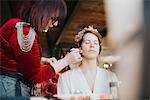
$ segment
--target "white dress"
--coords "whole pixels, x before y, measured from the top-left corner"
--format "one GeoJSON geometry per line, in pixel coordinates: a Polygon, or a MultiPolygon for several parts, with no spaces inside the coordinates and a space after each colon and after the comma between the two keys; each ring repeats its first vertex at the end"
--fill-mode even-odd
{"type": "MultiPolygon", "coordinates": [[[[118,81],[118,80],[115,74],[114,73],[101,68],[97,67],[97,70],[96,79],[95,79],[93,94],[82,72],[80,68],[81,67],[77,67],[73,69],[66,72],[61,75],[60,76],[58,81],[57,92],[58,95],[71,94],[78,94],[76,93],[87,95],[95,94],[102,95],[110,95],[110,82],[114,82],[118,81]]],[[[94,80],[90,80],[93,81],[94,81],[94,80]]]]}

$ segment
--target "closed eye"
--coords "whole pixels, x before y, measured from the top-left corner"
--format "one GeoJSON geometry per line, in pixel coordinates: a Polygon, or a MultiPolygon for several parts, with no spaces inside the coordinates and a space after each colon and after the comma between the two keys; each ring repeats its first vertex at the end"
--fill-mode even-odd
{"type": "Polygon", "coordinates": [[[94,42],[95,45],[99,45],[99,43],[96,39],[94,42]]]}
{"type": "Polygon", "coordinates": [[[89,40],[85,40],[84,43],[86,44],[90,44],[90,41],[89,40]]]}

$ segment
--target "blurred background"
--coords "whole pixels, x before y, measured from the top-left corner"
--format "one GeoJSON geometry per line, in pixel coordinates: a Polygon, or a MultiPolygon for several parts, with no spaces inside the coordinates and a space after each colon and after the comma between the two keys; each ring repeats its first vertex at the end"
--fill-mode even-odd
{"type": "MultiPolygon", "coordinates": [[[[58,27],[54,28],[47,33],[42,35],[40,39],[42,42],[41,46],[42,46],[43,53],[42,55],[46,57],[55,57],[59,59],[65,55],[70,49],[70,48],[74,47],[74,37],[77,32],[81,30],[84,26],[92,25],[97,28],[103,37],[102,42],[102,50],[99,59],[101,62],[101,66],[109,70],[114,71],[122,82],[121,86],[119,90],[119,98],[122,99],[146,100],[150,99],[150,91],[149,84],[150,79],[149,75],[150,61],[150,34],[149,36],[150,30],[150,0],[65,0],[67,4],[68,13],[64,23],[58,27]]],[[[23,0],[0,0],[0,27],[9,19],[15,17],[19,17],[18,11],[19,11],[21,5],[23,0]]]]}

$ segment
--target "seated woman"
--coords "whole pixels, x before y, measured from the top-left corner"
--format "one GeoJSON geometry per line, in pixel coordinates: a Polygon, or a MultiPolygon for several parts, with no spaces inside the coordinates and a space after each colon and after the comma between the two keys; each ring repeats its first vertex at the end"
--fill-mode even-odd
{"type": "Polygon", "coordinates": [[[93,94],[100,95],[111,95],[111,91],[110,82],[114,82],[118,80],[115,74],[114,73],[101,68],[98,66],[98,62],[97,58],[101,51],[101,36],[97,29],[94,29],[93,26],[88,26],[90,27],[86,27],[75,36],[75,41],[78,45],[82,52],[81,52],[83,60],[82,58],[82,60],[78,67],[73,68],[73,69],[68,71],[64,73],[59,77],[58,84],[57,93],[58,95],[63,94],[78,94],[89,95],[93,94]]]}

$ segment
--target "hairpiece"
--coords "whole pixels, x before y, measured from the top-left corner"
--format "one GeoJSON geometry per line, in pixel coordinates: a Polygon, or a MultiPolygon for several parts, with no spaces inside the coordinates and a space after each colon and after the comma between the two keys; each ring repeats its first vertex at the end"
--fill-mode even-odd
{"type": "Polygon", "coordinates": [[[78,32],[75,36],[75,44],[78,44],[82,38],[85,33],[85,32],[89,31],[93,33],[98,33],[99,34],[98,30],[93,28],[93,24],[92,26],[85,27],[85,28],[78,32]]]}

